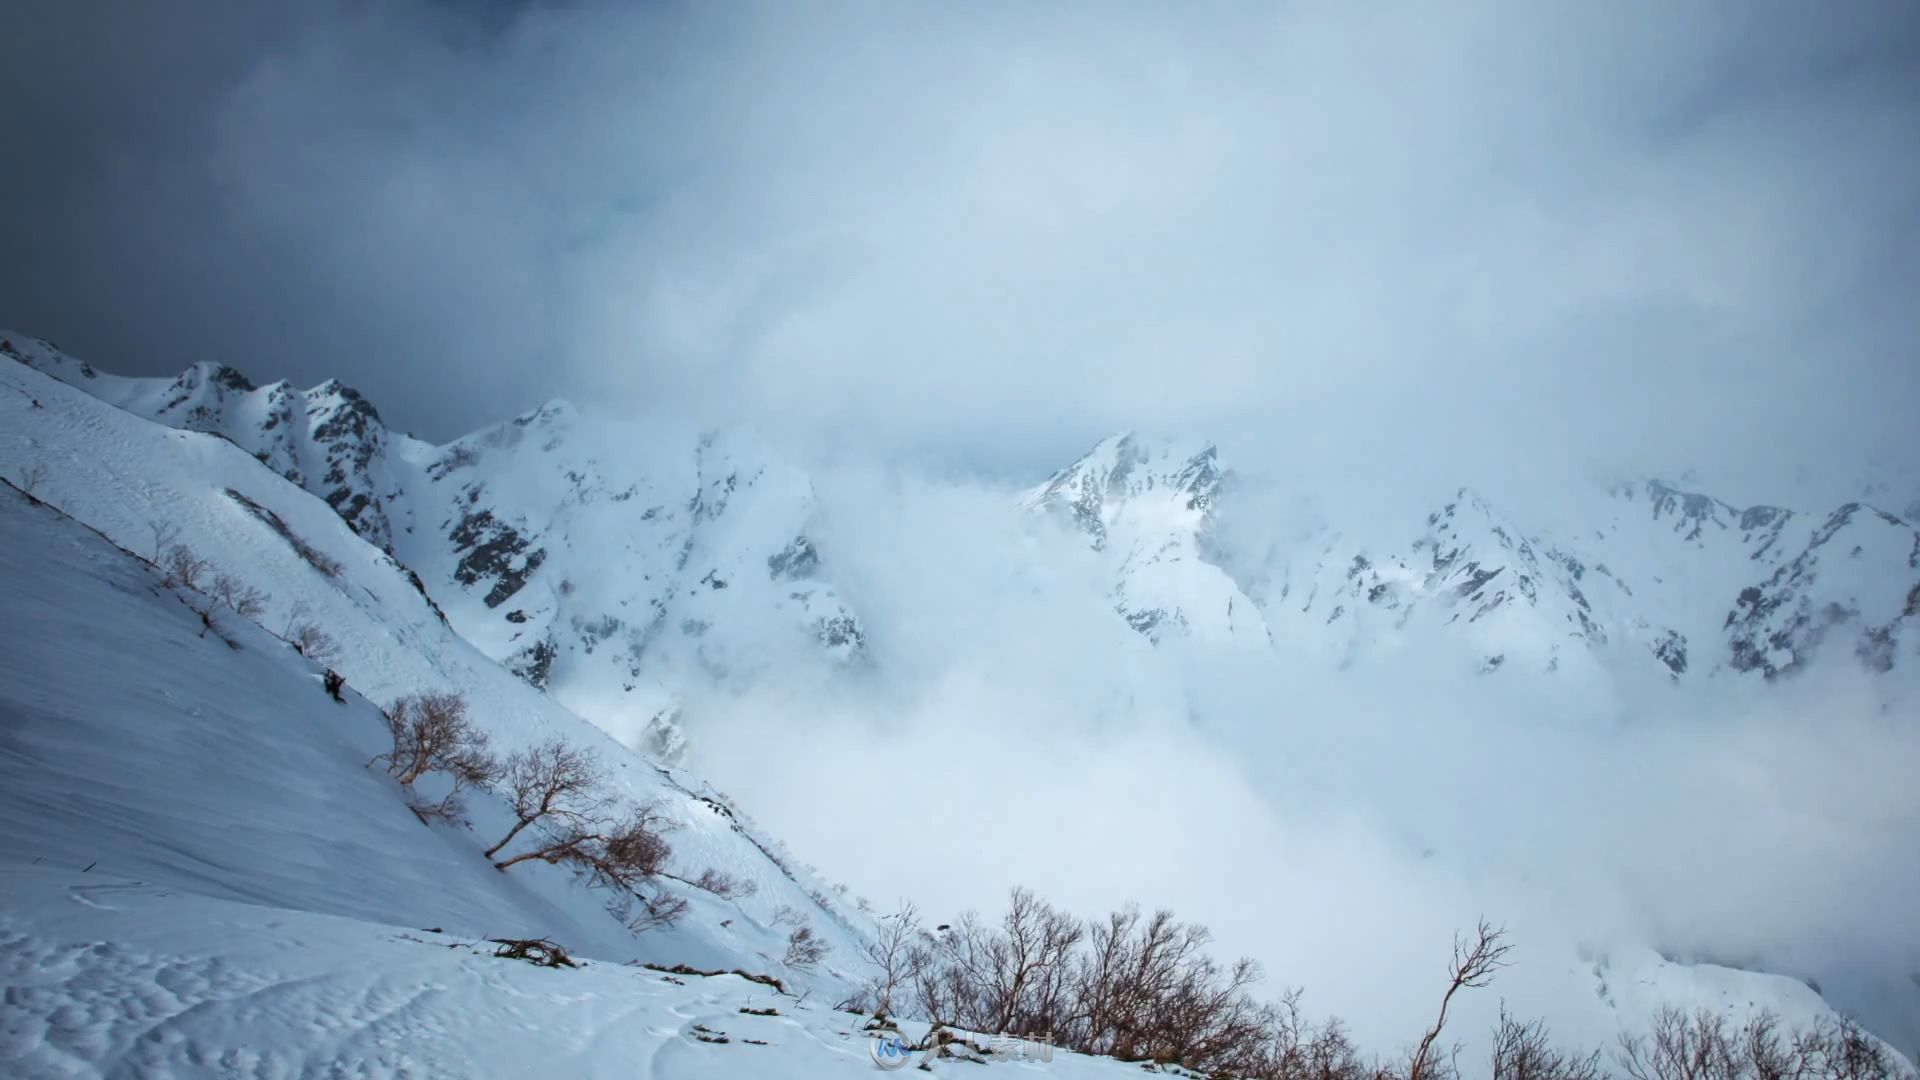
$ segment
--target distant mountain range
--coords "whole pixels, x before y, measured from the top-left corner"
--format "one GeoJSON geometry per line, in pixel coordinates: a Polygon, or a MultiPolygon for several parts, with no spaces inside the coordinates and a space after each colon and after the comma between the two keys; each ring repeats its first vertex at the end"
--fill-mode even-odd
{"type": "MultiPolygon", "coordinates": [[[[1884,480],[1873,489],[1887,504],[1858,501],[1830,507],[1739,506],[1650,477],[1593,494],[1577,527],[1538,528],[1522,507],[1497,507],[1468,487],[1386,522],[1260,518],[1233,467],[1212,444],[1151,439],[1117,434],[1009,503],[1009,510],[1078,534],[1109,570],[1110,590],[1087,596],[1157,644],[1284,652],[1346,666],[1415,646],[1430,633],[1465,644],[1480,671],[1637,670],[1671,680],[1787,676],[1819,654],[1846,653],[1874,672],[1908,672],[1920,663],[1920,498],[1901,500],[1884,480]]],[[[816,498],[810,477],[745,432],[672,431],[585,415],[561,400],[438,447],[390,430],[371,401],[336,380],[303,391],[284,382],[258,386],[232,368],[202,362],[171,379],[113,377],[24,334],[0,334],[0,353],[146,419],[227,438],[277,474],[323,499],[361,536],[409,568],[460,635],[566,705],[666,755],[683,738],[673,721],[678,689],[689,679],[744,680],[806,641],[828,665],[865,663],[872,631],[834,585],[835,554],[815,536],[816,498]]]]}

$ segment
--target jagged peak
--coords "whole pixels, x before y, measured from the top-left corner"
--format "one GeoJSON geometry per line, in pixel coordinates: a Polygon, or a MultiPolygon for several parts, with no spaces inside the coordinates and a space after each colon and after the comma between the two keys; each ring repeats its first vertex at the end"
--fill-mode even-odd
{"type": "Polygon", "coordinates": [[[347,409],[363,415],[377,423],[383,423],[377,408],[358,390],[336,378],[330,378],[306,392],[310,407],[315,410],[331,408],[335,410],[347,409]]]}
{"type": "Polygon", "coordinates": [[[1222,472],[1217,447],[1212,441],[1150,438],[1131,428],[1104,438],[1073,463],[1057,471],[1025,501],[1031,503],[1068,489],[1084,490],[1091,484],[1112,497],[1124,497],[1130,493],[1129,482],[1138,470],[1147,469],[1150,481],[1142,487],[1153,489],[1163,486],[1156,480],[1164,480],[1176,490],[1210,494],[1219,481],[1222,472]]]}
{"type": "Polygon", "coordinates": [[[510,422],[515,425],[524,427],[536,424],[550,424],[558,421],[574,419],[578,414],[578,409],[565,399],[552,397],[536,408],[517,415],[510,422]]]}
{"type": "Polygon", "coordinates": [[[250,392],[256,388],[251,380],[242,372],[227,365],[211,361],[199,361],[190,365],[175,378],[175,385],[184,388],[193,388],[204,385],[211,385],[223,390],[250,392]]]}

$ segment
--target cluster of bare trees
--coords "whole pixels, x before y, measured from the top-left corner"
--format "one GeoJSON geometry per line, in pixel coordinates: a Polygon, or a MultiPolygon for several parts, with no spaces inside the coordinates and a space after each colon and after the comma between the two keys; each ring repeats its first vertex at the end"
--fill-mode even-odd
{"type": "MultiPolygon", "coordinates": [[[[884,1017],[899,1009],[945,1027],[1042,1039],[1071,1050],[1128,1060],[1176,1064],[1207,1074],[1276,1080],[1457,1080],[1456,1047],[1442,1043],[1459,992],[1485,987],[1507,963],[1511,948],[1502,930],[1484,921],[1456,940],[1436,1018],[1405,1056],[1387,1061],[1362,1054],[1337,1018],[1315,1023],[1305,1017],[1297,989],[1270,1003],[1254,997],[1260,971],[1250,959],[1222,965],[1207,955],[1208,931],[1162,910],[1147,916],[1132,906],[1096,920],[1078,920],[1024,889],[1015,889],[997,924],[968,913],[953,925],[926,931],[910,904],[882,920],[864,955],[875,971],[859,1004],[884,1017]]],[[[1771,1016],[1736,1029],[1714,1013],[1660,1013],[1650,1037],[1624,1040],[1614,1056],[1629,1080],[1895,1080],[1897,1065],[1876,1040],[1846,1022],[1786,1035],[1771,1016]]],[[[1599,1051],[1571,1052],[1557,1047],[1542,1023],[1517,1021],[1503,1010],[1490,1042],[1493,1080],[1599,1080],[1608,1074],[1599,1051]]]]}
{"type": "MultiPolygon", "coordinates": [[[[258,622],[265,614],[272,597],[233,574],[214,570],[211,563],[177,540],[180,530],[178,524],[155,519],[148,523],[153,542],[152,563],[162,571],[166,585],[200,593],[208,602],[194,606],[203,623],[202,635],[215,628],[216,617],[221,607],[240,617],[258,622]]],[[[324,665],[337,655],[339,645],[331,635],[308,619],[310,607],[302,600],[291,607],[282,637],[308,658],[324,665]]]]}
{"type": "MultiPolygon", "coordinates": [[[[1881,1080],[1912,1075],[1880,1042],[1849,1019],[1826,1019],[1806,1029],[1784,1031],[1777,1015],[1763,1012],[1737,1027],[1724,1016],[1704,1008],[1690,1014],[1668,1006],[1656,1014],[1646,1036],[1624,1036],[1614,1054],[1620,1068],[1631,1080],[1881,1080]]],[[[1532,1080],[1516,1072],[1508,1075],[1514,1080],[1532,1080]]]]}
{"type": "Polygon", "coordinates": [[[873,989],[876,1000],[897,1006],[904,988],[917,1012],[964,1029],[1047,1038],[1072,1049],[1129,1060],[1181,1063],[1193,1068],[1256,1075],[1264,1038],[1275,1017],[1249,993],[1259,977],[1258,965],[1246,958],[1224,968],[1205,953],[1211,936],[1204,927],[1180,922],[1164,909],[1149,916],[1132,907],[1085,923],[1023,889],[1015,889],[997,926],[970,914],[931,937],[917,930],[910,915],[890,917],[869,956],[882,971],[873,989]]]}
{"type": "MultiPolygon", "coordinates": [[[[222,607],[240,617],[256,621],[263,616],[270,601],[269,595],[230,573],[214,571],[210,563],[183,544],[171,542],[178,530],[175,526],[150,523],[155,539],[155,565],[163,572],[166,585],[199,593],[205,600],[204,604],[190,604],[202,620],[202,637],[210,630],[218,632],[215,620],[222,607]]],[[[228,644],[238,648],[237,643],[222,636],[228,644]]]]}
{"type": "Polygon", "coordinates": [[[732,875],[720,870],[709,867],[696,879],[689,883],[724,899],[734,899],[755,894],[758,890],[758,884],[750,879],[732,875]]]}
{"type": "MultiPolygon", "coordinates": [[[[385,713],[392,747],[369,761],[368,766],[384,763],[389,774],[410,791],[422,776],[439,773],[451,779],[450,791],[439,799],[410,798],[409,804],[423,820],[464,821],[463,792],[470,788],[501,789],[513,814],[513,825],[483,853],[501,871],[531,861],[574,867],[590,874],[595,883],[615,887],[623,896],[659,874],[672,850],[664,836],[676,825],[657,802],[629,807],[606,791],[606,774],[593,754],[558,739],[499,758],[490,752],[488,737],[468,719],[465,699],[456,693],[428,692],[400,698],[385,713]]],[[[642,900],[636,930],[670,923],[688,907],[683,900],[664,896],[642,900]]]]}

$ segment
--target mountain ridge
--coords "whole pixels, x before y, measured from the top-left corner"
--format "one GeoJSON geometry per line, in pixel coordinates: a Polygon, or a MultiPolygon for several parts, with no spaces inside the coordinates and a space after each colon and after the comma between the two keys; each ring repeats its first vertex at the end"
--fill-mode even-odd
{"type": "MultiPolygon", "coordinates": [[[[1625,660],[1673,681],[1751,674],[1775,679],[1842,644],[1876,672],[1912,669],[1920,652],[1920,532],[1897,514],[1857,501],[1823,514],[1763,503],[1743,507],[1653,476],[1607,486],[1576,530],[1534,528],[1466,486],[1393,522],[1244,520],[1241,477],[1210,440],[1153,437],[1134,429],[1114,434],[1014,499],[1017,510],[1079,535],[1112,580],[1104,603],[1155,645],[1302,652],[1345,666],[1388,655],[1434,632],[1469,646],[1479,670],[1600,671],[1625,660]]],[[[678,745],[676,680],[750,680],[803,637],[833,664],[863,663],[871,630],[833,583],[832,556],[812,533],[818,503],[811,478],[741,432],[652,431],[643,423],[589,419],[562,398],[437,447],[386,428],[374,403],[333,378],[303,392],[282,381],[259,387],[235,369],[203,361],[170,380],[109,376],[30,337],[0,334],[0,351],[148,420],[223,436],[327,502],[357,532],[419,573],[461,633],[534,685],[659,750],[678,745]]]]}

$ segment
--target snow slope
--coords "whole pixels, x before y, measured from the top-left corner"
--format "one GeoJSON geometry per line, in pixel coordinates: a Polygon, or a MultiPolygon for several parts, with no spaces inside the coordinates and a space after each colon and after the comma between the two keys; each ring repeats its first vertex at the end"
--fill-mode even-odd
{"type": "MultiPolygon", "coordinates": [[[[361,917],[413,922],[436,918],[479,933],[507,924],[542,930],[594,956],[713,966],[778,961],[787,931],[771,922],[782,905],[804,911],[837,955],[853,956],[865,918],[827,898],[828,885],[800,871],[728,801],[695,779],[645,760],[482,655],[447,625],[404,568],[357,536],[331,509],[221,438],[164,428],[114,409],[19,365],[0,367],[0,467],[17,476],[25,463],[53,465],[35,493],[50,505],[34,509],[8,494],[9,582],[21,614],[5,627],[10,673],[4,692],[16,742],[4,799],[26,855],[77,852],[168,885],[361,917]],[[181,543],[272,596],[261,625],[282,628],[299,610],[341,642],[336,668],[354,693],[380,705],[421,690],[457,690],[503,754],[556,736],[598,753],[616,796],[632,805],[658,800],[677,825],[669,871],[691,879],[710,867],[752,882],[759,892],[734,902],[668,881],[660,885],[695,905],[682,926],[636,939],[605,909],[610,898],[542,865],[500,876],[478,855],[506,826],[504,807],[475,798],[472,834],[423,830],[392,787],[362,766],[379,749],[380,719],[365,704],[343,709],[320,694],[313,667],[272,634],[228,616],[238,651],[199,635],[200,623],[144,563],[81,528],[81,522],[129,552],[151,548],[155,520],[178,526],[181,543]],[[101,833],[96,818],[128,822],[126,831],[39,841],[27,823],[61,806],[77,832],[101,833]],[[273,513],[291,535],[342,565],[328,577],[229,491],[273,513]],[[226,851],[236,835],[247,835],[256,826],[252,849],[288,866],[271,873],[226,851]],[[248,767],[229,770],[208,755],[212,747],[233,747],[248,767]],[[263,816],[261,804],[297,795],[288,815],[263,816]],[[471,864],[464,879],[446,868],[450,858],[471,864]],[[320,888],[330,875],[348,875],[341,888],[320,888]],[[215,800],[175,805],[183,793],[215,800]],[[209,783],[231,777],[238,794],[209,783]],[[537,902],[518,898],[535,881],[537,902]],[[405,861],[422,868],[410,886],[405,861]],[[458,902],[422,901],[452,891],[458,902]]],[[[840,984],[830,961],[818,978],[827,989],[840,984]]]]}
{"type": "Polygon", "coordinates": [[[359,536],[416,572],[457,631],[485,653],[630,744],[670,753],[681,736],[672,722],[681,681],[748,679],[776,657],[812,646],[825,665],[858,658],[865,631],[828,582],[807,531],[814,509],[810,482],[740,433],[723,436],[630,423],[586,424],[570,406],[558,401],[440,448],[389,430],[370,401],[334,380],[303,391],[284,382],[258,387],[231,367],[200,363],[171,380],[106,375],[24,334],[0,334],[0,354],[155,423],[219,436],[333,508],[359,536]]]}
{"type": "MultiPolygon", "coordinates": [[[[867,1076],[874,1072],[861,1017],[831,1010],[841,980],[781,969],[750,909],[690,891],[696,907],[679,929],[629,936],[600,906],[602,897],[537,864],[501,874],[478,856],[479,832],[422,826],[383,773],[363,767],[382,739],[381,719],[357,693],[340,705],[323,693],[316,669],[272,634],[230,617],[205,636],[199,615],[151,568],[86,527],[0,487],[0,548],[9,552],[10,613],[0,630],[7,670],[0,701],[0,1073],[10,1076],[609,1076],[650,1078],[867,1076]],[[496,956],[492,938],[538,936],[562,942],[584,966],[551,970],[496,956]],[[778,972],[782,989],[733,975],[675,975],[634,965],[640,961],[778,972]]],[[[1092,1078],[1132,1074],[1133,1067],[1061,1053],[1045,1066],[1050,1075],[1092,1078]]],[[[731,829],[694,820],[671,839],[722,848],[731,829]]],[[[765,873],[766,859],[740,852],[729,870],[765,873]]],[[[501,815],[475,814],[477,829],[501,829],[501,815]]]]}
{"type": "MultiPolygon", "coordinates": [[[[0,910],[0,980],[10,989],[0,1013],[0,1064],[12,1077],[111,1076],[603,1077],[624,1080],[795,1080],[876,1075],[861,1018],[732,975],[704,978],[589,961],[579,969],[548,969],[494,956],[495,945],[467,936],[210,899],[138,879],[40,866],[7,866],[11,904],[0,910]]],[[[1049,1062],[996,1064],[989,1075],[1096,1079],[1139,1075],[1139,1067],[1059,1052],[1049,1062]]],[[[975,1075],[979,1064],[937,1065],[935,1074],[975,1075]]]]}

